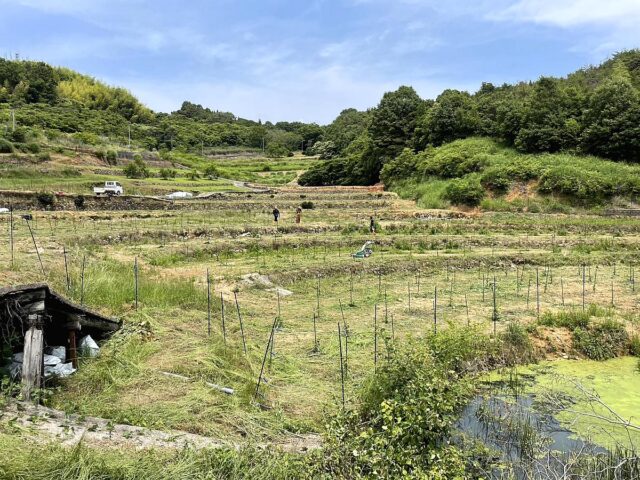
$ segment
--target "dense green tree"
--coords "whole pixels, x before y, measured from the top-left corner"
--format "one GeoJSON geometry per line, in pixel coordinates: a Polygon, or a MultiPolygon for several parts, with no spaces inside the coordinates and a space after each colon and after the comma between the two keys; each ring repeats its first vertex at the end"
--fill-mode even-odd
{"type": "Polygon", "coordinates": [[[437,98],[435,103],[420,120],[416,132],[416,138],[415,142],[418,149],[423,149],[429,144],[436,146],[461,138],[473,135],[478,127],[479,119],[476,106],[472,98],[468,93],[455,90],[446,90],[437,98]]]}
{"type": "Polygon", "coordinates": [[[371,112],[359,111],[353,108],[349,108],[342,111],[334,121],[325,128],[323,140],[333,142],[338,154],[342,153],[347,147],[351,143],[367,129],[371,118],[371,112]]]}
{"type": "Polygon", "coordinates": [[[368,131],[373,147],[373,154],[378,160],[380,166],[385,162],[394,158],[406,147],[411,147],[417,121],[422,115],[426,107],[425,103],[417,94],[413,88],[402,85],[397,91],[384,93],[381,101],[373,113],[368,131]]]}
{"type": "Polygon", "coordinates": [[[618,75],[602,84],[594,91],[589,100],[589,104],[584,116],[585,128],[581,138],[581,148],[589,153],[614,159],[640,162],[640,96],[638,92],[633,86],[629,78],[622,75],[618,75]]]}
{"type": "Polygon", "coordinates": [[[519,150],[527,152],[555,152],[565,148],[571,148],[576,146],[575,125],[580,107],[580,100],[575,91],[564,89],[558,79],[544,77],[537,81],[529,98],[524,107],[522,122],[522,127],[515,138],[515,145],[519,150]]]}

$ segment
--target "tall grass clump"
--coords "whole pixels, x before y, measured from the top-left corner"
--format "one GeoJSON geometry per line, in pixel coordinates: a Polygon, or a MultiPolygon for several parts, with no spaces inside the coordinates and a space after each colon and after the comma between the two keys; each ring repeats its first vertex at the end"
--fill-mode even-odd
{"type": "Polygon", "coordinates": [[[605,360],[626,354],[629,350],[629,337],[624,327],[621,323],[611,320],[606,321],[584,328],[577,327],[573,333],[573,341],[575,349],[589,358],[595,360],[605,360]]]}

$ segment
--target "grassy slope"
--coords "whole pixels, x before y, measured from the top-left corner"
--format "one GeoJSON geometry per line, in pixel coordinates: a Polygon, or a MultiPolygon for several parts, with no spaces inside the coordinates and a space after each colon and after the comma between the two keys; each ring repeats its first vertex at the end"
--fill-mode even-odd
{"type": "Polygon", "coordinates": [[[16,161],[12,155],[0,155],[0,190],[5,189],[40,191],[63,191],[68,193],[91,194],[93,186],[108,180],[116,179],[122,183],[127,194],[137,194],[156,195],[178,190],[184,190],[196,193],[224,191],[240,191],[244,189],[232,185],[233,180],[273,186],[286,184],[295,179],[299,172],[308,168],[315,163],[317,159],[300,156],[282,159],[270,159],[262,157],[246,158],[218,158],[208,159],[194,155],[174,154],[175,167],[167,160],[165,168],[176,170],[176,178],[164,179],[160,178],[159,167],[150,167],[151,177],[144,179],[129,179],[124,176],[121,165],[113,166],[107,165],[90,154],[76,154],[70,150],[65,154],[52,154],[50,161],[36,161],[34,157],[27,155],[20,155],[20,160],[16,161]],[[211,180],[203,177],[202,172],[212,163],[217,169],[221,178],[211,180]],[[200,178],[189,178],[194,169],[199,173],[200,178]]]}
{"type": "Polygon", "coordinates": [[[614,203],[627,203],[640,192],[640,167],[593,157],[567,154],[551,154],[529,155],[519,153],[512,149],[503,147],[491,139],[472,138],[457,141],[415,156],[417,167],[413,177],[394,179],[390,188],[402,197],[416,200],[419,206],[427,208],[448,208],[450,204],[446,197],[446,189],[456,178],[479,177],[485,189],[485,197],[480,205],[483,210],[498,211],[567,212],[576,207],[591,209],[614,203]],[[493,186],[504,179],[511,180],[504,191],[493,186]]]}

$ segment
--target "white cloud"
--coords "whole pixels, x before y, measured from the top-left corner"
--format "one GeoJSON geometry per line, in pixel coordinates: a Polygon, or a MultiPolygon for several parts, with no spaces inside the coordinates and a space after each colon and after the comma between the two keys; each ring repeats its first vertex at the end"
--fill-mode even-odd
{"type": "Polygon", "coordinates": [[[514,4],[492,14],[488,17],[500,20],[515,20],[554,25],[562,27],[570,27],[588,24],[600,24],[626,26],[640,23],[640,1],[636,0],[520,0],[514,4]]]}

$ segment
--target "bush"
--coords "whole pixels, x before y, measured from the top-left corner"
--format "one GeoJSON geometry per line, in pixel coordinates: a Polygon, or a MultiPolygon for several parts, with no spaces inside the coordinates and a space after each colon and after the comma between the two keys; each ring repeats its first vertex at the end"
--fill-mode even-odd
{"type": "Polygon", "coordinates": [[[95,156],[100,160],[102,161],[106,161],[107,154],[105,150],[99,150],[95,152],[95,156]]]}
{"type": "Polygon", "coordinates": [[[301,204],[301,208],[304,209],[314,209],[314,203],[311,201],[303,201],[301,204]]]}
{"type": "Polygon", "coordinates": [[[219,177],[220,173],[218,169],[215,165],[211,164],[210,164],[205,167],[205,168],[203,172],[204,176],[210,179],[214,179],[219,177]]]}
{"type": "Polygon", "coordinates": [[[117,154],[116,152],[112,150],[108,150],[106,153],[106,160],[108,164],[112,165],[116,165],[117,163],[117,154]]]}
{"type": "Polygon", "coordinates": [[[52,193],[44,192],[39,192],[36,197],[38,202],[41,207],[47,210],[52,209],[54,205],[55,199],[54,195],[52,193]]]}
{"type": "Polygon", "coordinates": [[[191,180],[196,180],[200,178],[200,174],[199,173],[196,169],[193,169],[189,172],[188,177],[191,180]]]}
{"type": "Polygon", "coordinates": [[[286,146],[275,143],[270,143],[266,149],[266,156],[271,158],[288,157],[291,152],[286,146]]]}
{"type": "Polygon", "coordinates": [[[161,179],[167,180],[171,178],[175,178],[177,174],[177,172],[173,169],[165,168],[161,168],[159,171],[159,175],[161,179]]]}
{"type": "Polygon", "coordinates": [[[347,411],[329,426],[328,451],[336,453],[325,460],[336,464],[328,466],[329,470],[342,473],[344,478],[463,478],[464,464],[461,452],[454,447],[445,446],[447,438],[457,418],[459,411],[467,401],[471,387],[454,372],[447,369],[424,342],[410,342],[400,350],[395,351],[385,363],[378,367],[378,373],[370,377],[362,392],[356,409],[347,411]],[[441,477],[431,476],[437,471],[441,477]]]}
{"type": "Polygon", "coordinates": [[[39,152],[35,157],[36,161],[39,162],[43,162],[50,161],[51,159],[49,152],[39,152]]]}
{"type": "Polygon", "coordinates": [[[444,195],[451,203],[459,205],[478,206],[485,195],[485,191],[480,182],[478,177],[470,175],[461,179],[454,179],[447,187],[444,195]]]}
{"type": "Polygon", "coordinates": [[[84,210],[85,201],[85,197],[82,195],[78,195],[74,200],[74,204],[77,210],[84,210]]]}
{"type": "Polygon", "coordinates": [[[36,143],[33,142],[26,144],[26,150],[30,153],[36,154],[40,152],[40,146],[36,143]]]}
{"type": "Polygon", "coordinates": [[[5,139],[0,138],[0,153],[13,153],[14,149],[14,145],[9,141],[5,139]]]}
{"type": "Polygon", "coordinates": [[[573,333],[573,340],[575,349],[591,359],[596,360],[604,360],[623,355],[628,352],[629,346],[629,337],[624,327],[621,323],[609,320],[602,323],[586,328],[576,328],[573,333]]]}
{"type": "Polygon", "coordinates": [[[26,142],[27,138],[28,130],[24,128],[20,127],[17,127],[11,134],[11,140],[16,143],[22,143],[26,142]]]}
{"type": "Polygon", "coordinates": [[[136,154],[134,157],[134,161],[132,162],[123,169],[123,171],[128,178],[145,178],[149,177],[150,173],[146,163],[142,160],[141,156],[136,154]]]}
{"type": "Polygon", "coordinates": [[[639,335],[635,335],[630,339],[629,346],[629,353],[634,356],[639,357],[640,357],[640,337],[639,335]]]}
{"type": "Polygon", "coordinates": [[[590,322],[591,315],[589,311],[584,311],[573,310],[569,311],[561,311],[557,313],[546,312],[542,314],[538,322],[541,325],[553,327],[561,327],[573,330],[577,328],[587,328],[590,322]]]}

